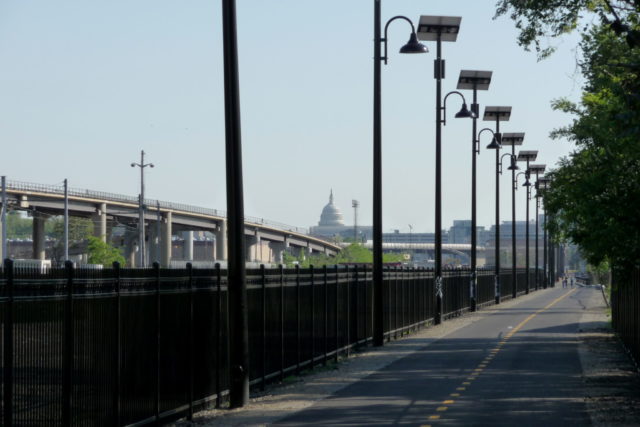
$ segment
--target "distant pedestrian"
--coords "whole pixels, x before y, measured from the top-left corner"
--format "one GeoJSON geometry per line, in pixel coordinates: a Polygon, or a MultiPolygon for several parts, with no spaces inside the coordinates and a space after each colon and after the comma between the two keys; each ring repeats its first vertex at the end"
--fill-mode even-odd
{"type": "Polygon", "coordinates": [[[570,285],[572,289],[574,286],[574,277],[572,276],[570,280],[570,285]]]}
{"type": "Polygon", "coordinates": [[[563,288],[567,288],[567,284],[568,285],[566,276],[564,276],[562,280],[562,284],[563,288]]]}

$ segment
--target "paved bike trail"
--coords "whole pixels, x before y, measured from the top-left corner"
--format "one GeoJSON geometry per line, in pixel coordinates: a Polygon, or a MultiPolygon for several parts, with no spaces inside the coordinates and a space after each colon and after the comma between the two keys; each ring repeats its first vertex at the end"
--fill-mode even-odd
{"type": "Polygon", "coordinates": [[[596,289],[586,288],[564,289],[556,288],[537,293],[521,303],[497,311],[428,345],[416,352],[347,387],[306,409],[279,420],[273,425],[342,425],[491,426],[585,426],[591,424],[585,408],[578,348],[577,333],[585,303],[596,289]]]}

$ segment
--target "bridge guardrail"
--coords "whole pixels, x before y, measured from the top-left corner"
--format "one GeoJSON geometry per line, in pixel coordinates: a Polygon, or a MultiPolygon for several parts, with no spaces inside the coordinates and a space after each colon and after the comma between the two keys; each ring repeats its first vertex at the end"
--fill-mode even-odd
{"type": "MultiPolygon", "coordinates": [[[[223,217],[228,217],[225,210],[214,209],[195,206],[187,204],[169,202],[151,199],[145,199],[144,204],[149,207],[155,208],[159,204],[160,208],[168,209],[204,215],[223,217]]],[[[69,187],[68,192],[69,196],[103,199],[109,201],[135,204],[139,203],[138,198],[114,193],[69,187]]],[[[64,195],[64,188],[61,186],[23,182],[19,181],[7,180],[7,190],[28,191],[51,194],[64,195]]],[[[249,216],[245,216],[245,221],[254,224],[263,225],[284,231],[288,231],[308,235],[309,228],[293,226],[286,224],[261,218],[249,216]]]]}

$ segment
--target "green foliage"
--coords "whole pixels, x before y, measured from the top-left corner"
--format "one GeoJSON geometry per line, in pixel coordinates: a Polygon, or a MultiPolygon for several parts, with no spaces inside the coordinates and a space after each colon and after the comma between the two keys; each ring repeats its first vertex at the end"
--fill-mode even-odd
{"type": "Polygon", "coordinates": [[[520,31],[517,42],[528,50],[533,46],[541,60],[555,51],[553,46],[549,44],[549,39],[558,37],[578,29],[584,32],[588,31],[592,25],[598,26],[602,23],[610,33],[614,34],[623,40],[630,46],[640,46],[640,31],[633,25],[637,23],[637,14],[640,9],[640,3],[636,0],[499,0],[496,5],[497,9],[494,19],[500,16],[507,15],[515,22],[516,28],[520,31]]]}
{"type": "Polygon", "coordinates": [[[591,265],[598,265],[607,260],[618,266],[626,266],[640,263],[640,217],[637,212],[640,205],[640,87],[640,49],[629,49],[626,41],[605,28],[599,26],[583,36],[581,48],[585,56],[581,66],[587,80],[580,106],[563,100],[555,103],[556,108],[573,114],[575,118],[571,124],[555,132],[555,137],[565,137],[575,142],[577,150],[561,161],[558,169],[548,174],[552,181],[552,188],[544,193],[546,205],[550,216],[550,229],[562,239],[572,241],[579,245],[584,256],[591,265]]]}
{"type": "Polygon", "coordinates": [[[22,216],[19,211],[9,211],[6,218],[7,222],[7,239],[24,239],[31,238],[32,234],[32,219],[27,217],[22,216]]]}
{"type": "MultiPolygon", "coordinates": [[[[311,265],[316,266],[333,265],[347,263],[369,264],[373,262],[373,256],[371,251],[356,243],[352,243],[341,251],[334,257],[332,257],[322,254],[313,255],[305,257],[301,254],[298,258],[288,253],[284,253],[284,264],[289,266],[296,263],[305,269],[311,265]]],[[[383,255],[383,263],[391,263],[402,262],[404,259],[402,254],[396,254],[388,253],[383,255]]]]}
{"type": "Polygon", "coordinates": [[[104,242],[99,238],[92,236],[88,236],[88,262],[91,264],[100,264],[106,267],[112,266],[113,262],[118,262],[123,266],[125,263],[125,259],[120,250],[117,248],[109,244],[104,242]]]}
{"type": "Polygon", "coordinates": [[[581,34],[580,50],[582,57],[579,64],[586,81],[580,103],[573,103],[564,99],[553,102],[553,108],[571,114],[574,118],[571,124],[552,133],[552,137],[568,139],[575,143],[576,151],[560,161],[560,167],[548,174],[552,181],[551,189],[544,191],[545,203],[549,216],[549,227],[558,240],[572,241],[580,246],[581,253],[591,265],[602,265],[606,262],[622,268],[640,264],[640,159],[640,0],[499,0],[496,16],[510,15],[520,32],[518,43],[527,48],[534,45],[540,58],[549,54],[553,49],[540,43],[549,37],[553,38],[577,29],[581,34]]]}

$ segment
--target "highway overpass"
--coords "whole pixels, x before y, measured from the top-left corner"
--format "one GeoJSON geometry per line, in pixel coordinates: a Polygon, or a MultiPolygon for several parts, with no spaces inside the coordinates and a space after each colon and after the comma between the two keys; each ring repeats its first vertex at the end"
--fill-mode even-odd
{"type": "MultiPolygon", "coordinates": [[[[161,265],[167,267],[172,264],[172,243],[177,235],[184,239],[184,260],[193,260],[194,232],[207,231],[215,235],[215,244],[211,261],[227,261],[227,220],[225,211],[162,201],[145,199],[145,233],[148,238],[146,260],[159,261],[161,265]]],[[[137,237],[139,202],[137,197],[83,189],[68,188],[69,216],[89,218],[94,222],[94,235],[106,241],[110,238],[112,228],[123,225],[127,231],[123,238],[124,254],[131,266],[136,266],[137,237]]],[[[341,248],[330,242],[308,235],[307,229],[265,220],[261,218],[245,217],[246,257],[248,262],[269,263],[282,263],[283,252],[288,251],[297,256],[300,252],[335,255],[341,248]]],[[[7,181],[7,205],[10,210],[27,211],[33,217],[33,259],[45,259],[45,222],[48,217],[64,215],[64,188],[57,186],[11,181],[7,181]]]]}

